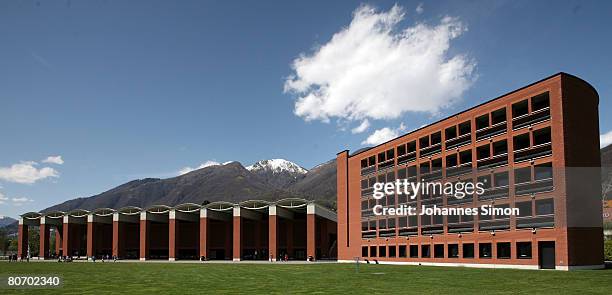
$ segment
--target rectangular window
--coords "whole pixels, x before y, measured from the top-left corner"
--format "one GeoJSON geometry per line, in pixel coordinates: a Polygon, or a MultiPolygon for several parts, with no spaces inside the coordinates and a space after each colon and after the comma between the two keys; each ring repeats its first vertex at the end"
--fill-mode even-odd
{"type": "Polygon", "coordinates": [[[367,221],[363,221],[365,222],[362,222],[362,231],[367,231],[369,230],[368,226],[368,222],[367,221]]]}
{"type": "Polygon", "coordinates": [[[387,257],[386,250],[386,246],[379,246],[379,257],[387,257]]]}
{"type": "Polygon", "coordinates": [[[361,168],[365,168],[368,167],[368,163],[367,159],[362,159],[361,162],[361,168]]]}
{"type": "Polygon", "coordinates": [[[403,204],[407,202],[408,197],[405,194],[401,194],[397,196],[398,202],[398,204],[403,204]]]}
{"type": "Polygon", "coordinates": [[[443,224],[444,216],[442,215],[434,215],[433,218],[433,223],[437,225],[441,225],[443,224]]]}
{"type": "Polygon", "coordinates": [[[433,171],[438,171],[442,169],[442,160],[443,159],[439,158],[431,161],[432,172],[433,171]]]}
{"type": "Polygon", "coordinates": [[[476,129],[478,130],[489,127],[489,114],[485,114],[487,115],[483,115],[476,118],[476,129]]]}
{"type": "Polygon", "coordinates": [[[510,259],[511,257],[511,243],[509,242],[498,242],[497,245],[497,258],[500,259],[510,259]]]}
{"type": "Polygon", "coordinates": [[[426,226],[431,225],[431,215],[422,215],[421,218],[421,226],[426,226]]]}
{"type": "Polygon", "coordinates": [[[445,140],[449,140],[457,137],[457,130],[456,126],[451,126],[453,127],[446,128],[445,131],[445,140]]]}
{"type": "Polygon", "coordinates": [[[545,164],[540,164],[535,166],[534,169],[535,174],[534,177],[536,181],[541,180],[551,179],[553,176],[552,163],[543,163],[545,164]]]}
{"type": "Polygon", "coordinates": [[[377,257],[377,247],[375,246],[370,246],[370,256],[368,257],[377,257]]]}
{"type": "Polygon", "coordinates": [[[409,166],[407,169],[407,177],[409,178],[418,176],[417,175],[417,169],[416,165],[412,165],[414,166],[409,166]]]}
{"type": "Polygon", "coordinates": [[[382,152],[378,154],[378,163],[380,163],[386,161],[386,156],[385,152],[382,152]]]}
{"type": "Polygon", "coordinates": [[[501,187],[508,186],[509,184],[509,179],[508,172],[501,172],[499,173],[495,173],[494,175],[495,187],[501,187]]]}
{"type": "Polygon", "coordinates": [[[378,220],[379,225],[379,229],[386,229],[387,227],[387,220],[385,219],[382,219],[378,220]]]}
{"type": "Polygon", "coordinates": [[[429,136],[426,136],[419,139],[419,148],[421,149],[425,148],[429,146],[429,136]]]}
{"type": "Polygon", "coordinates": [[[512,117],[515,118],[528,114],[528,101],[527,99],[520,102],[516,103],[512,105],[512,117]]]}
{"type": "Polygon", "coordinates": [[[506,154],[508,150],[507,146],[507,142],[506,140],[502,140],[493,143],[493,155],[495,156],[499,155],[506,154]]]}
{"type": "Polygon", "coordinates": [[[431,256],[430,249],[430,245],[421,245],[421,258],[430,258],[431,256]]]}
{"type": "Polygon", "coordinates": [[[463,249],[463,258],[474,258],[474,244],[472,243],[467,243],[462,245],[463,249]]]}
{"type": "Polygon", "coordinates": [[[447,218],[447,223],[449,224],[458,223],[459,221],[459,215],[448,215],[447,218]]]}
{"type": "Polygon", "coordinates": [[[533,131],[533,145],[535,146],[543,144],[550,143],[551,141],[551,131],[550,127],[546,127],[548,128],[544,128],[533,131]]]}
{"type": "Polygon", "coordinates": [[[410,153],[411,153],[416,151],[416,141],[412,141],[407,144],[407,152],[410,153]]]}
{"type": "Polygon", "coordinates": [[[404,228],[408,227],[407,217],[400,217],[398,221],[399,221],[398,227],[399,226],[400,228],[404,228]]]}
{"type": "Polygon", "coordinates": [[[461,164],[471,163],[472,161],[472,155],[471,150],[468,150],[460,152],[460,160],[461,164]]]}
{"type": "Polygon", "coordinates": [[[421,163],[420,166],[420,173],[422,174],[426,174],[430,172],[430,166],[429,162],[424,162],[426,163],[421,163]]]}
{"type": "Polygon", "coordinates": [[[448,244],[448,258],[458,258],[459,256],[459,248],[458,244],[448,244]]]}
{"type": "Polygon", "coordinates": [[[366,246],[362,246],[362,257],[368,257],[368,247],[366,246]]]}
{"type": "Polygon", "coordinates": [[[374,166],[376,164],[376,160],[375,156],[370,156],[368,159],[368,166],[374,166]]]}
{"type": "Polygon", "coordinates": [[[387,160],[391,160],[394,159],[394,149],[390,149],[386,151],[386,158],[387,160]]]}
{"type": "Polygon", "coordinates": [[[446,157],[446,167],[454,167],[458,165],[457,154],[453,154],[446,157]]]}
{"type": "Polygon", "coordinates": [[[536,111],[542,109],[548,108],[550,105],[549,97],[549,93],[547,92],[542,94],[541,94],[532,98],[532,111],[536,111]]]}
{"type": "Polygon", "coordinates": [[[459,125],[459,136],[460,136],[472,133],[471,132],[471,122],[469,121],[467,121],[460,124],[459,125]]]}
{"type": "Polygon", "coordinates": [[[444,258],[444,244],[435,244],[434,247],[434,258],[444,258]]]}
{"type": "Polygon", "coordinates": [[[434,145],[441,143],[441,132],[436,132],[431,135],[431,144],[434,145]]]}
{"type": "Polygon", "coordinates": [[[388,173],[387,172],[386,178],[386,182],[393,182],[395,179],[395,173],[396,172],[392,171],[388,173]]]}
{"type": "Polygon", "coordinates": [[[410,251],[409,256],[410,254],[410,258],[417,258],[419,257],[418,252],[418,245],[410,245],[409,249],[410,251]]]}
{"type": "Polygon", "coordinates": [[[523,167],[525,168],[521,168],[515,169],[514,175],[515,174],[514,180],[516,185],[517,184],[526,183],[531,181],[531,168],[529,167],[523,167]]]}
{"type": "Polygon", "coordinates": [[[406,145],[401,145],[397,147],[397,152],[398,156],[402,156],[406,154],[406,145]]]}
{"type": "Polygon", "coordinates": [[[407,172],[405,168],[399,168],[397,174],[398,172],[398,179],[403,179],[407,178],[407,172]]]}
{"type": "Polygon", "coordinates": [[[517,247],[517,258],[520,259],[531,259],[532,257],[532,243],[530,242],[518,242],[516,243],[517,247]]]}
{"type": "Polygon", "coordinates": [[[495,125],[506,121],[506,108],[502,108],[492,112],[491,115],[492,125],[495,125]]]}
{"type": "Polygon", "coordinates": [[[517,207],[519,211],[519,217],[528,217],[532,216],[532,202],[530,201],[525,201],[523,202],[517,202],[515,205],[516,209],[517,207]]]}
{"type": "Polygon", "coordinates": [[[388,228],[391,229],[395,228],[396,223],[396,219],[394,218],[389,218],[388,221],[388,228]]]}
{"type": "Polygon", "coordinates": [[[395,258],[396,256],[396,249],[397,249],[395,245],[391,245],[393,246],[389,246],[389,257],[391,258],[395,258]]]}
{"type": "Polygon", "coordinates": [[[492,247],[491,243],[479,243],[479,258],[491,258],[492,256],[492,247]]]}
{"type": "Polygon", "coordinates": [[[530,147],[530,140],[529,133],[524,133],[526,134],[521,134],[513,137],[513,147],[514,151],[525,149],[530,147]]]}
{"type": "Polygon", "coordinates": [[[477,158],[478,160],[485,159],[490,157],[490,147],[487,143],[487,145],[479,146],[477,149],[477,158]]]}
{"type": "Polygon", "coordinates": [[[399,254],[398,252],[399,256],[397,257],[403,258],[407,257],[406,245],[400,245],[399,248],[399,254]]]}
{"type": "Polygon", "coordinates": [[[361,189],[367,189],[368,187],[368,181],[367,179],[363,179],[362,181],[361,179],[361,189]]]}
{"type": "Polygon", "coordinates": [[[554,214],[554,200],[552,199],[544,199],[542,200],[536,200],[535,207],[536,205],[536,215],[545,215],[554,214]]]}
{"type": "Polygon", "coordinates": [[[415,215],[411,216],[408,217],[409,223],[409,227],[414,227],[418,226],[418,217],[415,215]]]}

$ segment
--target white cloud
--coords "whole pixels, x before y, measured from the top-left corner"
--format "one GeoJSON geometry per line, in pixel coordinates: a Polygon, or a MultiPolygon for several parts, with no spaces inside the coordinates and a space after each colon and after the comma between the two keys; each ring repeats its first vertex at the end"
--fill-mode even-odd
{"type": "Polygon", "coordinates": [[[25,161],[17,164],[14,164],[9,167],[0,167],[0,179],[3,180],[16,183],[31,184],[43,179],[53,177],[55,178],[60,177],[58,171],[50,167],[37,168],[38,163],[31,161],[25,161]]]}
{"type": "Polygon", "coordinates": [[[63,161],[62,156],[59,155],[57,156],[50,156],[43,160],[42,162],[45,163],[57,164],[60,165],[64,163],[64,159],[63,161]]]}
{"type": "Polygon", "coordinates": [[[4,204],[6,200],[7,202],[9,199],[9,198],[5,196],[1,191],[0,193],[0,204],[4,204]]]}
{"type": "Polygon", "coordinates": [[[369,128],[370,124],[368,120],[366,119],[364,120],[363,120],[361,124],[358,126],[352,129],[351,132],[354,134],[361,133],[365,131],[369,128]]]}
{"type": "Polygon", "coordinates": [[[14,206],[20,206],[27,202],[33,202],[33,200],[25,197],[16,197],[18,198],[13,197],[15,198],[11,198],[11,200],[14,206]]]}
{"type": "Polygon", "coordinates": [[[600,135],[600,148],[602,148],[612,144],[612,131],[610,131],[608,132],[600,135]]]}
{"type": "Polygon", "coordinates": [[[195,170],[196,170],[212,166],[221,165],[219,162],[209,160],[199,165],[198,167],[194,168],[188,166],[183,168],[178,171],[179,175],[181,175],[186,174],[195,170]]]}
{"type": "Polygon", "coordinates": [[[424,4],[423,3],[419,3],[415,10],[417,14],[422,14],[424,11],[424,6],[423,8],[424,4]]]}
{"type": "Polygon", "coordinates": [[[25,197],[19,197],[17,198],[11,198],[12,202],[17,203],[21,203],[34,201],[25,197]]]}
{"type": "Polygon", "coordinates": [[[376,145],[380,144],[397,137],[398,137],[402,131],[403,133],[406,129],[406,127],[402,122],[399,127],[394,129],[388,128],[390,127],[385,127],[381,129],[376,130],[370,135],[369,135],[367,139],[362,142],[362,145],[376,145]]]}
{"type": "Polygon", "coordinates": [[[445,16],[435,25],[420,23],[404,28],[399,27],[405,13],[401,7],[395,6],[388,11],[380,12],[366,5],[355,10],[351,23],[332,37],[330,41],[317,48],[311,55],[303,54],[292,62],[293,73],[285,80],[284,91],[298,96],[294,108],[294,113],[307,121],[318,120],[329,122],[331,117],[342,120],[387,119],[395,119],[407,112],[423,112],[436,113],[460,99],[462,94],[468,89],[476,78],[474,71],[476,64],[473,60],[463,55],[448,56],[452,41],[468,29],[456,18],[445,16]]]}

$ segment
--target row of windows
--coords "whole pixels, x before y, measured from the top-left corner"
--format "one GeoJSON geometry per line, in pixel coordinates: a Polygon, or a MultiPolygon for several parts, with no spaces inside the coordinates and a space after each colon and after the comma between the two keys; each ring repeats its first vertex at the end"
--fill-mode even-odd
{"type": "MultiPolygon", "coordinates": [[[[362,221],[362,232],[373,231],[377,231],[399,228],[405,228],[418,227],[420,218],[420,226],[424,227],[432,225],[443,225],[446,218],[446,224],[450,225],[462,223],[469,223],[474,221],[474,215],[425,215],[419,216],[415,215],[400,217],[388,217],[375,219],[373,216],[371,220],[366,216],[362,221]]],[[[547,227],[550,225],[539,222],[528,225],[529,220],[540,217],[554,215],[554,199],[550,198],[548,199],[532,200],[516,202],[514,207],[519,209],[519,213],[517,216],[517,224],[526,225],[522,227],[547,227]]],[[[478,215],[480,222],[485,222],[497,220],[508,220],[509,216],[500,211],[492,215],[478,215]]],[[[492,207],[502,209],[509,208],[509,204],[499,204],[492,207]]]]}
{"type": "MultiPolygon", "coordinates": [[[[420,150],[420,157],[431,155],[441,151],[442,139],[442,130],[398,146],[394,149],[387,150],[361,160],[361,168],[364,169],[378,164],[385,167],[392,165],[397,150],[398,163],[416,159],[416,150],[420,150]]],[[[549,111],[546,116],[538,115],[543,111],[548,110],[550,105],[548,92],[531,98],[531,105],[528,99],[512,105],[512,118],[522,125],[527,126],[550,118],[549,111]],[[530,114],[537,115],[537,118],[527,118],[530,114]]],[[[505,107],[475,118],[475,123],[477,140],[494,136],[506,132],[506,118],[506,109],[505,107]]],[[[471,142],[471,121],[466,121],[455,126],[448,127],[444,131],[446,149],[454,148],[471,142]]],[[[533,138],[529,139],[529,132],[514,138],[514,151],[520,150],[529,147],[530,140],[535,145],[550,141],[550,129],[533,132],[533,138]]],[[[498,154],[507,152],[507,144],[504,142],[493,143],[493,152],[498,154]]],[[[515,125],[513,122],[513,129],[518,129],[515,125]]]]}
{"type": "MultiPolygon", "coordinates": [[[[549,155],[551,152],[551,131],[550,126],[515,136],[513,138],[513,148],[515,152],[515,162],[519,162],[538,157],[549,155]],[[532,152],[527,150],[531,148],[535,149],[532,152]]],[[[489,143],[476,147],[476,152],[477,168],[490,168],[505,165],[508,163],[507,157],[508,149],[507,139],[489,143]],[[483,162],[490,159],[495,161],[483,162]]],[[[445,163],[447,168],[462,166],[467,166],[472,163],[472,150],[465,150],[460,152],[452,152],[446,156],[445,163]]],[[[419,163],[420,173],[429,173],[441,170],[443,166],[443,162],[442,158],[438,158],[419,163]]],[[[385,153],[392,158],[393,154],[392,149],[385,153]]],[[[390,162],[385,168],[392,167],[393,162],[390,162]]],[[[414,167],[416,173],[416,164],[414,167]]],[[[375,172],[373,170],[368,173],[375,172]]]]}
{"type": "MultiPolygon", "coordinates": [[[[475,243],[464,243],[462,244],[447,244],[445,253],[445,244],[433,244],[433,254],[430,244],[421,244],[419,253],[419,245],[379,246],[362,246],[362,257],[379,258],[393,258],[397,257],[402,258],[433,258],[450,258],[475,258],[475,243]],[[460,245],[462,248],[462,255],[460,255],[459,249],[460,245]]],[[[517,259],[532,259],[532,242],[516,242],[516,246],[514,256],[517,259]]],[[[496,248],[496,258],[501,259],[510,259],[512,256],[512,251],[511,242],[499,242],[495,244],[496,248]]],[[[492,249],[494,244],[490,243],[478,243],[478,257],[485,259],[493,258],[492,249]]]]}
{"type": "MultiPolygon", "coordinates": [[[[514,174],[513,185],[515,185],[515,195],[519,195],[549,191],[553,189],[553,170],[551,162],[528,166],[514,169],[514,174]],[[533,183],[538,183],[537,186],[529,185],[533,183]]],[[[485,190],[485,192],[480,199],[489,199],[508,197],[509,191],[506,189],[505,195],[501,196],[494,196],[490,198],[488,191],[494,190],[498,188],[506,188],[511,185],[508,171],[503,171],[499,172],[484,174],[476,177],[476,183],[480,183],[485,190]]],[[[383,183],[392,182],[396,180],[396,174],[394,170],[389,172],[366,178],[361,180],[362,197],[367,197],[373,193],[373,187],[376,182],[383,183]]],[[[419,174],[415,166],[411,166],[406,168],[401,168],[397,170],[397,179],[406,179],[414,181],[419,174]]],[[[408,202],[408,198],[404,193],[397,197],[400,204],[408,202]]],[[[474,178],[462,178],[460,182],[473,182],[474,178]]],[[[395,198],[389,198],[392,202],[386,205],[394,205],[395,198]]],[[[444,181],[453,183],[460,180],[454,181],[444,181]]],[[[427,195],[422,197],[426,199],[427,195]]]]}

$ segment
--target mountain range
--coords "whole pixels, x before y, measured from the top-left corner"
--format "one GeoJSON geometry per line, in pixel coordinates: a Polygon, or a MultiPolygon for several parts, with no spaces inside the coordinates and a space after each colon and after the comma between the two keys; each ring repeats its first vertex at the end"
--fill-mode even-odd
{"type": "Polygon", "coordinates": [[[10,217],[6,216],[0,216],[0,228],[1,228],[16,222],[17,220],[14,219],[10,217]]]}
{"type": "Polygon", "coordinates": [[[195,203],[200,204],[217,201],[238,202],[251,199],[270,200],[277,200],[282,198],[297,197],[316,201],[330,207],[335,208],[336,194],[336,162],[332,160],[308,170],[292,162],[282,159],[261,160],[253,165],[245,167],[240,162],[231,162],[205,167],[176,177],[164,179],[150,178],[134,180],[118,186],[107,191],[90,197],[73,199],[42,210],[43,212],[56,211],[69,211],[74,209],[119,208],[127,206],[133,206],[144,208],[158,204],[162,204],[171,206],[183,203],[195,203]]]}

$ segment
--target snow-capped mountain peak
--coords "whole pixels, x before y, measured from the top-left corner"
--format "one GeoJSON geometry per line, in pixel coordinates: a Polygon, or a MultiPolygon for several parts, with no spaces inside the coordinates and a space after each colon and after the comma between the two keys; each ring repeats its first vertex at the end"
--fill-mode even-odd
{"type": "Polygon", "coordinates": [[[272,173],[276,173],[287,172],[301,174],[306,174],[308,171],[300,166],[290,161],[282,159],[271,159],[269,160],[262,160],[257,162],[252,165],[246,167],[247,170],[252,171],[271,171],[272,173]]]}

